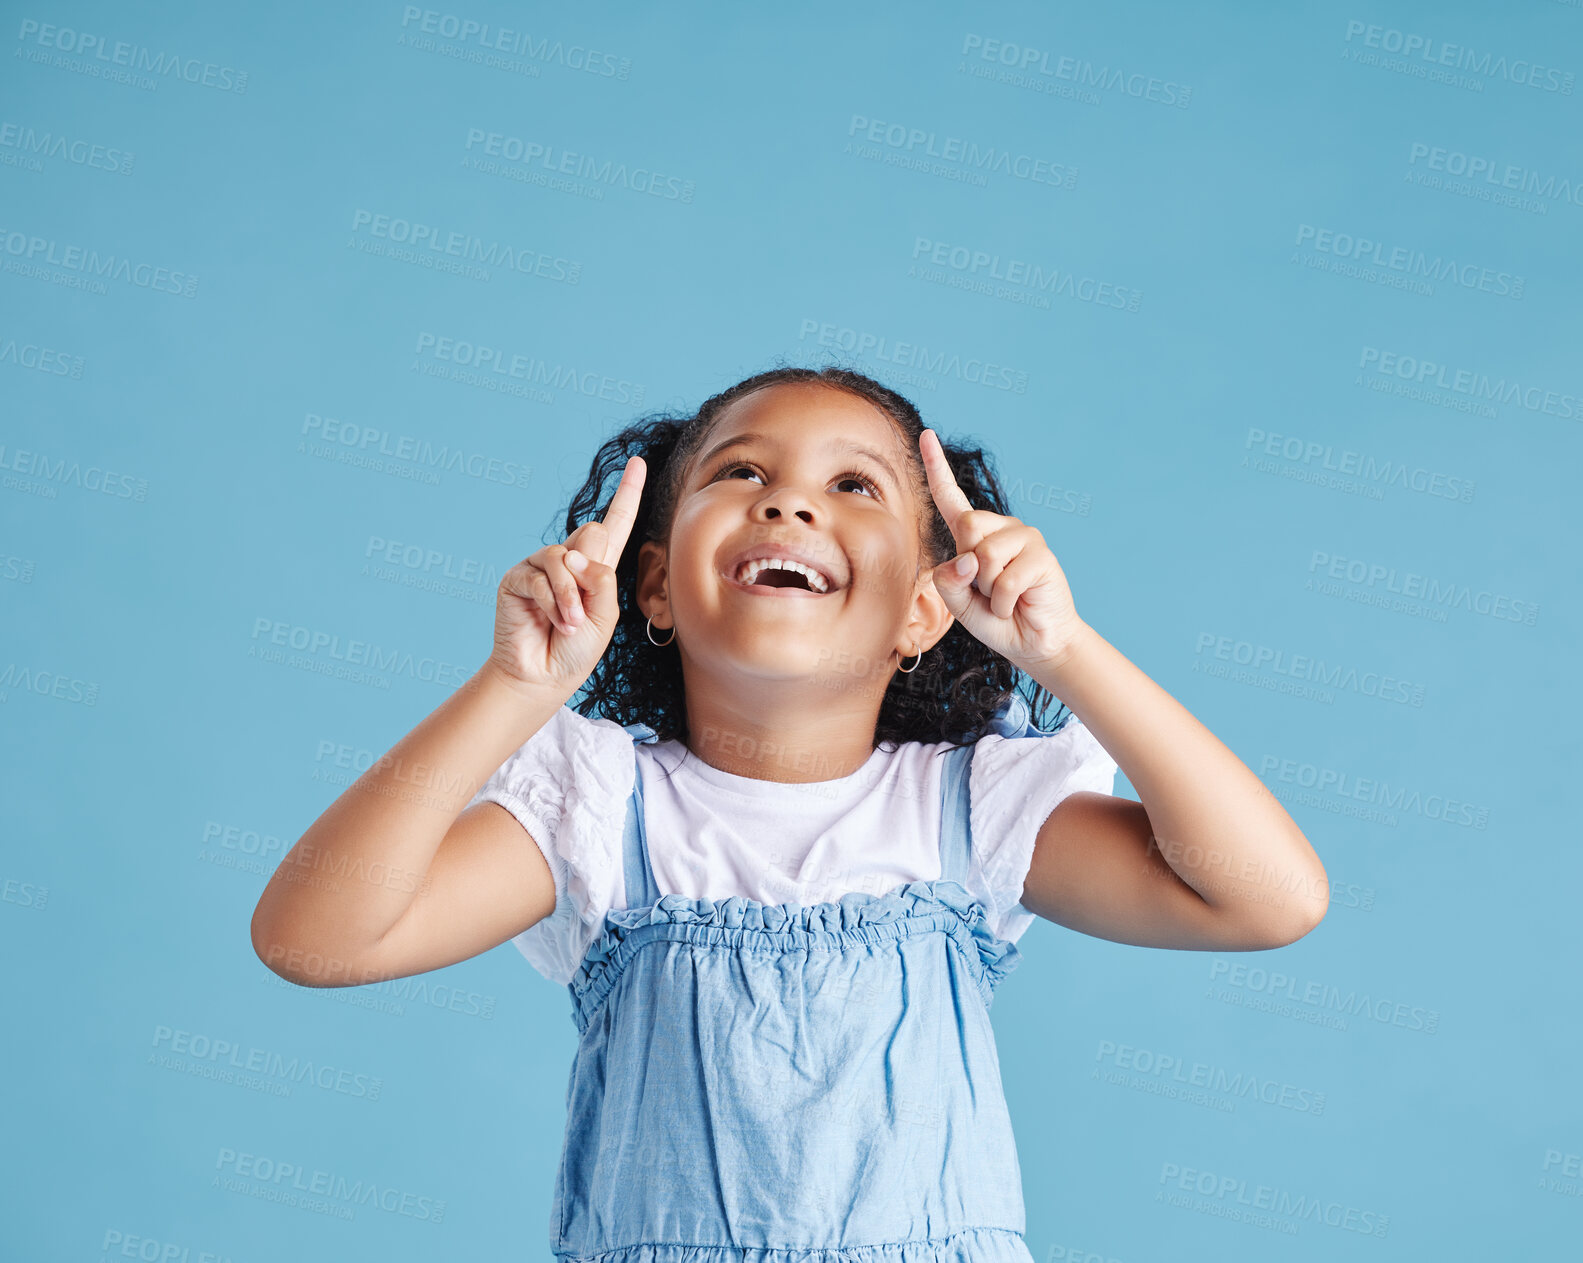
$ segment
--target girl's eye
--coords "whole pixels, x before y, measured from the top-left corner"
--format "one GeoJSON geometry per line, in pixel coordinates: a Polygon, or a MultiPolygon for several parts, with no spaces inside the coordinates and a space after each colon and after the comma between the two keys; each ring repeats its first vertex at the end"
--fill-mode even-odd
{"type": "MultiPolygon", "coordinates": [[[[859,482],[874,498],[882,498],[880,489],[876,482],[863,473],[854,470],[843,473],[837,481],[837,485],[849,481],[859,482]]],[[[757,474],[756,469],[750,465],[742,462],[729,462],[716,469],[710,481],[740,470],[747,470],[757,474]]]]}
{"type": "Polygon", "coordinates": [[[861,484],[876,498],[880,497],[879,488],[873,479],[857,471],[849,471],[841,476],[839,482],[855,481],[861,484]]]}

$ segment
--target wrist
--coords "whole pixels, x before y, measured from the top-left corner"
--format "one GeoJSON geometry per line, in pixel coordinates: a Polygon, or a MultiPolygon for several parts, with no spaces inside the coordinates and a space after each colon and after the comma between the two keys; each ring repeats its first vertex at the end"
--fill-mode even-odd
{"type": "Polygon", "coordinates": [[[470,683],[471,687],[509,696],[523,703],[534,705],[553,703],[557,707],[566,703],[572,694],[540,682],[526,681],[514,674],[497,659],[491,656],[474,674],[470,683]]]}
{"type": "Polygon", "coordinates": [[[1057,696],[1063,696],[1057,687],[1072,670],[1074,662],[1081,657],[1086,648],[1098,638],[1098,633],[1079,617],[1071,628],[1058,637],[1055,648],[1038,660],[1021,665],[1022,670],[1057,696]]]}

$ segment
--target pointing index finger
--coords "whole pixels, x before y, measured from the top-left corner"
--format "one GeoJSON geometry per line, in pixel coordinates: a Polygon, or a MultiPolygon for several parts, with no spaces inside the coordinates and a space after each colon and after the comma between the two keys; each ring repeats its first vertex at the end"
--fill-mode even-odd
{"type": "Polygon", "coordinates": [[[602,521],[606,528],[607,538],[605,556],[599,560],[604,564],[614,568],[623,552],[639,509],[642,489],[646,478],[646,465],[641,457],[633,456],[628,459],[620,482],[602,521]]]}
{"type": "Polygon", "coordinates": [[[947,525],[955,537],[957,519],[972,507],[971,503],[958,485],[947,461],[938,437],[932,429],[926,429],[920,439],[920,450],[924,463],[930,491],[947,525]]]}

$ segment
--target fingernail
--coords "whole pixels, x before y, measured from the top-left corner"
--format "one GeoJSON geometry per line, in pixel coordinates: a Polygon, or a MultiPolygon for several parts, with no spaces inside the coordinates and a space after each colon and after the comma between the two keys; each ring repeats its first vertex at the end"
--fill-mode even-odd
{"type": "Polygon", "coordinates": [[[574,550],[569,550],[566,556],[566,565],[575,571],[581,571],[587,566],[587,558],[580,553],[574,550]]]}
{"type": "Polygon", "coordinates": [[[964,554],[955,561],[955,571],[960,576],[965,576],[972,565],[972,554],[964,554]]]}

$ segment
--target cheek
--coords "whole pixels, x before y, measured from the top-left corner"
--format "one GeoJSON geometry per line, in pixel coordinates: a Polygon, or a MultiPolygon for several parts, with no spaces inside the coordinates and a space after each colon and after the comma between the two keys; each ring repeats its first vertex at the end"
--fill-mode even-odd
{"type": "Polygon", "coordinates": [[[853,577],[858,596],[894,603],[904,603],[912,597],[918,574],[918,544],[898,524],[867,533],[860,544],[861,552],[856,559],[857,569],[853,577]]]}
{"type": "Polygon", "coordinates": [[[694,502],[679,511],[673,519],[670,535],[671,574],[673,584],[692,586],[706,585],[714,575],[714,558],[725,533],[724,528],[712,519],[719,515],[718,507],[694,502]]]}

